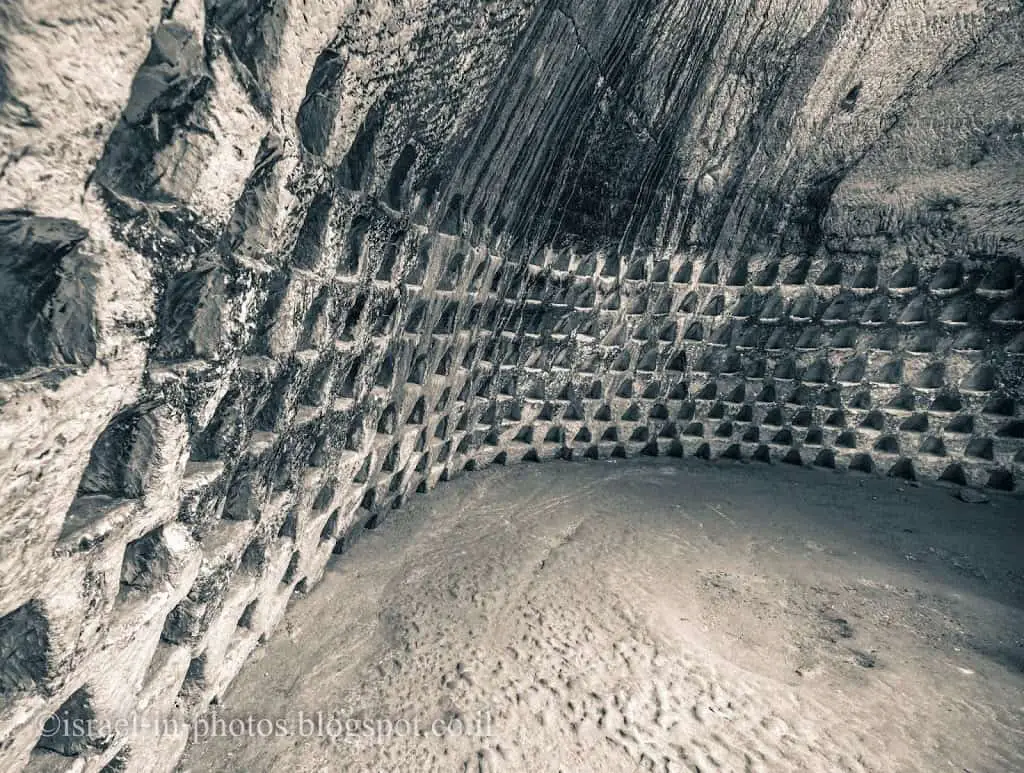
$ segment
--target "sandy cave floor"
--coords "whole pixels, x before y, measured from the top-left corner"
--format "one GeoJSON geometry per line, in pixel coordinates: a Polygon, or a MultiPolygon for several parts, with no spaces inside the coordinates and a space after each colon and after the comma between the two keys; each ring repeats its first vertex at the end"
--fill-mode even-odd
{"type": "Polygon", "coordinates": [[[187,771],[662,771],[941,771],[1011,773],[1024,770],[1024,510],[1019,499],[996,496],[987,504],[961,503],[948,488],[781,466],[653,459],[529,465],[473,473],[415,499],[333,561],[323,583],[293,604],[277,633],[258,651],[214,709],[223,718],[272,718],[288,730],[261,737],[227,734],[194,742],[180,768],[187,771]],[[320,724],[299,732],[300,716],[320,724]]]}

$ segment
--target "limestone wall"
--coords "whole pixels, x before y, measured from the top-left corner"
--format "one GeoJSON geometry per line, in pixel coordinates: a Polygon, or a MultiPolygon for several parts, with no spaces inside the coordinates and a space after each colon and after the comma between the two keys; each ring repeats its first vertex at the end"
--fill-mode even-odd
{"type": "Polygon", "coordinates": [[[1024,67],[1021,5],[950,0],[561,0],[180,0],[13,1],[0,11],[0,387],[0,769],[167,771],[187,738],[125,721],[193,718],[222,692],[295,595],[311,589],[331,557],[407,499],[464,470],[527,461],[665,455],[809,465],[1017,491],[1024,471],[1024,291],[1024,67]],[[96,720],[91,733],[40,732],[51,717],[96,720]]]}

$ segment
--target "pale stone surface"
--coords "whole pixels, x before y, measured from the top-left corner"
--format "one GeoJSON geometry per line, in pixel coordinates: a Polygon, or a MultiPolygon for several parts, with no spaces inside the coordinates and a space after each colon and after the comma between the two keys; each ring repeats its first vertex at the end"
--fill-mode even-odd
{"type": "Polygon", "coordinates": [[[655,455],[739,458],[861,470],[1014,493],[1024,467],[1024,346],[1022,148],[1024,22],[1020,4],[963,0],[860,1],[584,0],[166,0],[10,1],[0,7],[0,377],[0,637],[6,660],[0,680],[0,768],[167,770],[181,743],[125,734],[37,746],[41,723],[52,714],[117,719],[144,705],[184,718],[203,710],[279,620],[294,590],[313,587],[338,540],[461,471],[526,459],[655,455]]]}
{"type": "Polygon", "coordinates": [[[687,460],[577,462],[489,469],[418,499],[334,561],[317,591],[294,602],[280,627],[198,725],[182,771],[506,771],[549,773],[568,771],[1010,771],[1024,767],[1024,748],[1016,741],[1021,721],[1023,611],[1019,514],[1005,497],[986,508],[971,507],[929,484],[907,492],[900,483],[809,470],[687,460]]]}

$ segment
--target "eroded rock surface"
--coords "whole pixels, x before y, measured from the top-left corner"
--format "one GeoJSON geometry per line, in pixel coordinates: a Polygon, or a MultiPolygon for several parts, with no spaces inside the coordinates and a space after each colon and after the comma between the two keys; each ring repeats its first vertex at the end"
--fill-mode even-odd
{"type": "Polygon", "coordinates": [[[1015,738],[1023,716],[1020,630],[1024,625],[1020,523],[1011,500],[999,497],[986,509],[970,508],[940,489],[784,467],[660,459],[492,468],[414,500],[342,556],[337,556],[317,591],[292,603],[276,635],[257,652],[210,712],[182,762],[182,773],[209,771],[340,770],[519,772],[592,771],[814,773],[964,770],[994,773],[1024,768],[1024,750],[1015,738]],[[212,727],[249,719],[280,722],[280,732],[215,734],[212,727]]]}
{"type": "Polygon", "coordinates": [[[223,690],[259,639],[273,629],[293,592],[313,586],[332,552],[412,495],[467,469],[531,459],[652,455],[726,457],[871,471],[1013,492],[1024,467],[1024,292],[1022,13],[1019,3],[975,1],[536,0],[134,0],[130,2],[15,0],[0,8],[0,299],[6,323],[0,354],[0,545],[0,768],[167,770],[182,742],[145,733],[38,741],[47,716],[119,718],[133,711],[190,718],[223,690]]]}

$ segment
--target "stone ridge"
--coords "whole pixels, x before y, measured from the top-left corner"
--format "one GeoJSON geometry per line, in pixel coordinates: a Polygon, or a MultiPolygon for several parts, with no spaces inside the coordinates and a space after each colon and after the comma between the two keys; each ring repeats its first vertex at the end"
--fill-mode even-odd
{"type": "Polygon", "coordinates": [[[8,320],[0,346],[0,502],[0,769],[163,772],[174,767],[187,737],[151,731],[40,734],[47,717],[112,722],[138,714],[188,721],[221,695],[253,649],[275,628],[290,598],[316,584],[329,560],[407,499],[465,470],[528,461],[663,455],[809,465],[1017,492],[1024,469],[1024,205],[1021,201],[1024,13],[997,3],[704,0],[505,1],[143,0],[112,11],[102,0],[87,0],[72,19],[52,0],[0,10],[0,307],[8,320]]]}

